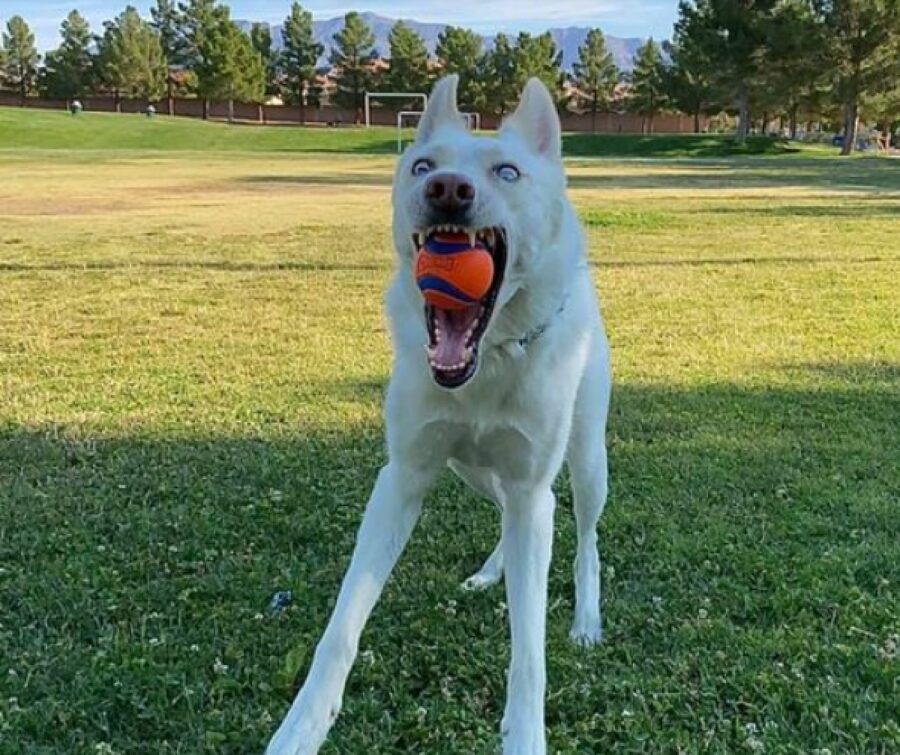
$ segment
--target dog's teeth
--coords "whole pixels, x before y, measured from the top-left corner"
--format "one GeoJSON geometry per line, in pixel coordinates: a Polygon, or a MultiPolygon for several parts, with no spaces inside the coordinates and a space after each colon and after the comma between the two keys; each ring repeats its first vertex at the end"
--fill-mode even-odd
{"type": "Polygon", "coordinates": [[[487,229],[485,235],[485,239],[489,246],[493,247],[495,240],[495,235],[493,229],[487,229]]]}
{"type": "Polygon", "coordinates": [[[468,232],[469,246],[474,247],[476,243],[476,232],[471,229],[468,232]]]}

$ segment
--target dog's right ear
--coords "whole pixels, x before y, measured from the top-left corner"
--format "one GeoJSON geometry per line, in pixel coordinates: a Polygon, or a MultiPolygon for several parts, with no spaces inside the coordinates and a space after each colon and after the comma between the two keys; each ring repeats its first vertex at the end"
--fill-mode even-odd
{"type": "Polygon", "coordinates": [[[420,143],[428,140],[440,127],[451,126],[463,129],[463,123],[456,102],[458,79],[458,75],[452,74],[441,79],[435,86],[429,98],[427,106],[418,126],[415,140],[420,143]]]}

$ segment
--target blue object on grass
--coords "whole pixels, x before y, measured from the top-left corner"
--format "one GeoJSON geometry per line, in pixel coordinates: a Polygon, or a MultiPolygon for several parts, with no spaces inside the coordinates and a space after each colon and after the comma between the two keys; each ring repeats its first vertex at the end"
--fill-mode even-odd
{"type": "Polygon", "coordinates": [[[284,610],[293,600],[293,592],[289,590],[284,591],[279,591],[274,594],[270,601],[268,610],[270,615],[275,616],[281,614],[284,610]]]}

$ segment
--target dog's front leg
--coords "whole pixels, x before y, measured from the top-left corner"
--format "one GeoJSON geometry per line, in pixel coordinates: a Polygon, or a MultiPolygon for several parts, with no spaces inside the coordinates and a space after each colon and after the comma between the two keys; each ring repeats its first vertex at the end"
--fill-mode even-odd
{"type": "Polygon", "coordinates": [[[360,635],[390,573],[406,544],[418,518],[424,494],[434,476],[391,463],[381,470],[365,512],[350,565],[344,579],[332,617],[316,649],[307,679],[267,749],[267,755],[314,755],[320,748],[339,711],[346,680],[357,652],[360,635]]]}
{"type": "Polygon", "coordinates": [[[555,498],[549,486],[533,490],[511,490],[503,511],[502,542],[506,573],[506,587],[511,629],[511,662],[509,670],[507,699],[502,728],[504,755],[545,755],[544,701],[546,682],[545,655],[545,633],[548,573],[551,555],[555,498]]]}

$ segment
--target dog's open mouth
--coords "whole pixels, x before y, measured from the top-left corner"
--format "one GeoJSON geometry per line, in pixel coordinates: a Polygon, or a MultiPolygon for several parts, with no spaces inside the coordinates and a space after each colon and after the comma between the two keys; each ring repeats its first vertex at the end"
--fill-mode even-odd
{"type": "Polygon", "coordinates": [[[420,248],[428,239],[439,233],[465,233],[475,243],[481,244],[491,254],[494,270],[490,288],[481,300],[461,309],[445,309],[429,304],[425,304],[425,316],[429,339],[427,350],[428,361],[435,381],[441,386],[447,388],[458,388],[470,380],[477,371],[479,348],[483,337],[490,322],[504,275],[507,259],[507,245],[505,231],[500,227],[474,229],[449,225],[430,228],[426,234],[414,234],[413,241],[416,248],[420,248]]]}

